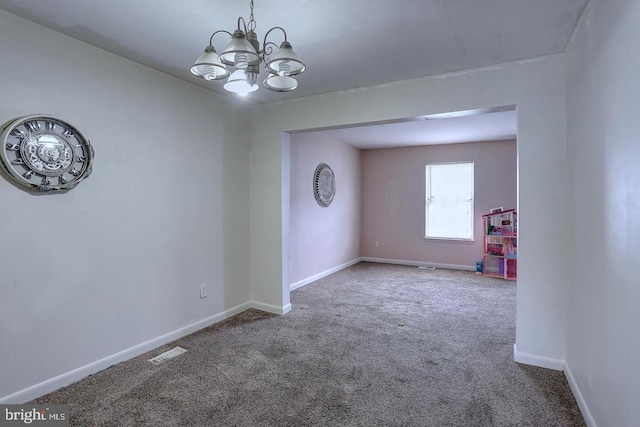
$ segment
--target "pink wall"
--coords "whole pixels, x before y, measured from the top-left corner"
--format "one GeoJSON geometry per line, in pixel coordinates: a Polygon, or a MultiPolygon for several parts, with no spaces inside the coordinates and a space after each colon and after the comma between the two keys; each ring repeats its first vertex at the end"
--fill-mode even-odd
{"type": "Polygon", "coordinates": [[[290,241],[290,283],[294,285],[362,257],[449,265],[475,268],[475,263],[482,259],[482,225],[481,216],[493,207],[515,208],[517,201],[516,140],[361,151],[320,133],[303,133],[291,136],[290,241]],[[430,162],[475,161],[475,243],[424,240],[424,166],[430,162]],[[313,173],[319,163],[327,163],[336,174],[336,196],[328,208],[321,208],[314,199],[312,188],[313,173]]]}
{"type": "Polygon", "coordinates": [[[361,169],[360,150],[319,133],[304,133],[291,136],[290,154],[290,283],[294,284],[355,260],[359,258],[361,203],[361,169]],[[314,172],[319,163],[327,163],[334,172],[336,180],[336,194],[331,204],[325,208],[319,206],[314,197],[312,184],[314,172]]]}
{"type": "Polygon", "coordinates": [[[481,215],[487,213],[491,207],[502,206],[506,209],[516,208],[517,198],[516,140],[457,144],[362,151],[362,256],[366,257],[472,267],[482,258],[482,226],[481,215]],[[431,162],[475,161],[475,204],[474,243],[428,240],[424,238],[425,165],[431,162]],[[380,246],[375,246],[376,240],[380,246]]]}

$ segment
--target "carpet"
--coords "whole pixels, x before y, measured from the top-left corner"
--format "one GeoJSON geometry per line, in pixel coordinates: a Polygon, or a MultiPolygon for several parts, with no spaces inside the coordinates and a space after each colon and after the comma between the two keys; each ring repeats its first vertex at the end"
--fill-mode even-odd
{"type": "Polygon", "coordinates": [[[35,400],[31,403],[70,404],[73,426],[583,426],[584,421],[563,373],[514,363],[512,350],[515,339],[515,283],[476,275],[472,272],[438,269],[431,271],[413,267],[362,262],[291,292],[292,311],[281,317],[252,309],[35,400]],[[189,351],[157,366],[146,360],[179,345],[189,351]]]}

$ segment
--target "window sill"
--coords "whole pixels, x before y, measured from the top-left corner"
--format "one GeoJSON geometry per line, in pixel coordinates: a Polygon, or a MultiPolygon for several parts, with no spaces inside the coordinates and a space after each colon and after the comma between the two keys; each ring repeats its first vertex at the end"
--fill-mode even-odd
{"type": "Polygon", "coordinates": [[[472,244],[476,241],[473,239],[456,238],[436,237],[429,237],[425,236],[424,239],[428,241],[446,242],[457,243],[463,243],[472,244]]]}

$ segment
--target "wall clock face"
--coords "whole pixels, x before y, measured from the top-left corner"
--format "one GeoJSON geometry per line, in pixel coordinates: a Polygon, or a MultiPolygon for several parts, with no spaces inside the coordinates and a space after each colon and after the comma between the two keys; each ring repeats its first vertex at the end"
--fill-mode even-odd
{"type": "Polygon", "coordinates": [[[70,190],[91,173],[91,168],[94,152],[89,142],[76,128],[64,121],[50,116],[42,115],[31,115],[12,120],[3,125],[0,135],[0,160],[4,168],[12,179],[21,185],[31,190],[41,192],[70,190]]]}
{"type": "Polygon", "coordinates": [[[335,195],[336,186],[335,185],[335,177],[333,171],[327,164],[321,163],[315,170],[313,183],[314,191],[314,195],[318,204],[322,207],[328,207],[335,195]]]}

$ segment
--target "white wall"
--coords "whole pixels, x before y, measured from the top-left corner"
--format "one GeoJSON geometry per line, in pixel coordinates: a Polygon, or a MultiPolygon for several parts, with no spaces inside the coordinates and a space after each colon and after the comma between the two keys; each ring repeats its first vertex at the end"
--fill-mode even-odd
{"type": "Polygon", "coordinates": [[[251,112],[251,252],[263,255],[250,263],[253,299],[284,308],[289,306],[289,275],[281,260],[289,260],[288,234],[289,214],[289,144],[282,132],[401,118],[436,113],[508,105],[518,105],[519,231],[519,250],[516,340],[519,360],[562,369],[565,354],[566,266],[566,152],[564,55],[554,55],[533,60],[509,63],[447,76],[426,77],[373,87],[350,90],[255,107],[251,112]]]}
{"type": "Polygon", "coordinates": [[[640,104],[640,3],[636,0],[591,0],[566,54],[567,66],[567,89],[568,189],[571,226],[566,370],[589,425],[627,427],[640,425],[640,281],[634,267],[638,262],[640,250],[640,122],[638,115],[640,104]]]}
{"type": "Polygon", "coordinates": [[[107,366],[96,361],[131,357],[144,343],[203,320],[210,321],[249,301],[249,152],[246,110],[188,83],[182,82],[0,11],[0,84],[0,122],[33,113],[49,113],[71,122],[91,140],[96,152],[93,174],[68,194],[34,196],[17,188],[2,174],[0,190],[0,401],[19,402],[58,387],[59,383],[107,366]],[[200,300],[197,292],[201,283],[208,284],[209,297],[200,300]],[[63,379],[51,380],[58,375],[68,375],[63,379]]]}
{"type": "Polygon", "coordinates": [[[361,169],[360,150],[337,140],[317,132],[291,135],[290,204],[290,263],[290,284],[295,288],[359,260],[361,204],[361,169]],[[321,163],[327,163],[334,172],[336,180],[336,193],[332,202],[328,207],[321,207],[316,201],[313,191],[313,177],[316,167],[321,163]]]}

